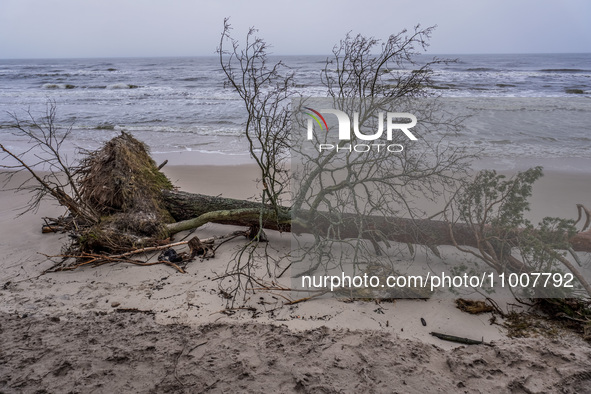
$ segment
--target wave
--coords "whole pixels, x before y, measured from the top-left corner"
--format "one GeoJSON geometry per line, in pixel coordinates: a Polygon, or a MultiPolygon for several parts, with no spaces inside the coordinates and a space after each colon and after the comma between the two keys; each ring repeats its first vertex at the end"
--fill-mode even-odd
{"type": "Polygon", "coordinates": [[[108,89],[112,90],[121,89],[134,89],[142,87],[138,85],[120,83],[109,85],[87,85],[89,86],[84,85],[80,86],[72,84],[66,83],[46,83],[42,85],[43,89],[55,90],[60,89],[74,89],[78,88],[83,89],[108,89]]]}
{"type": "Polygon", "coordinates": [[[542,69],[538,71],[543,72],[549,72],[568,73],[574,73],[591,72],[591,70],[580,69],[572,68],[558,68],[556,69],[542,69]]]}
{"type": "Polygon", "coordinates": [[[483,67],[478,67],[474,68],[469,68],[464,71],[477,72],[481,72],[496,71],[500,71],[498,70],[493,68],[483,67]]]}
{"type": "Polygon", "coordinates": [[[61,84],[49,83],[45,83],[47,84],[43,84],[42,87],[44,89],[72,89],[76,88],[76,86],[71,84],[61,84]]]}
{"type": "Polygon", "coordinates": [[[10,72],[14,70],[0,70],[0,77],[18,80],[19,79],[47,78],[60,79],[73,77],[72,73],[22,73],[10,72]]]}
{"type": "Polygon", "coordinates": [[[140,88],[140,86],[131,84],[121,83],[115,83],[117,84],[112,84],[107,86],[107,89],[131,89],[140,88]]]}
{"type": "Polygon", "coordinates": [[[570,94],[585,94],[585,91],[583,89],[573,88],[566,88],[565,91],[565,93],[570,94]]]}
{"type": "Polygon", "coordinates": [[[116,125],[109,123],[101,123],[103,124],[98,124],[95,128],[95,129],[100,130],[115,130],[116,125]]]}
{"type": "Polygon", "coordinates": [[[188,77],[186,78],[182,78],[178,80],[183,81],[187,81],[189,82],[194,81],[201,81],[209,79],[205,77],[188,77]]]}

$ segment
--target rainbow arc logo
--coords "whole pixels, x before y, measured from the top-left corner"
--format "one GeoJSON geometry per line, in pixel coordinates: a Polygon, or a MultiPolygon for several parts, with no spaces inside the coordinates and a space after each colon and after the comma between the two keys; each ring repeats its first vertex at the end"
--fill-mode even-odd
{"type": "Polygon", "coordinates": [[[327,132],[328,132],[328,127],[326,122],[323,116],[317,111],[313,109],[308,107],[304,107],[304,109],[305,109],[312,112],[312,113],[305,112],[305,114],[311,116],[317,123],[320,127],[321,131],[323,129],[322,124],[323,123],[325,127],[327,132]],[[322,120],[321,124],[320,120],[322,120]]]}

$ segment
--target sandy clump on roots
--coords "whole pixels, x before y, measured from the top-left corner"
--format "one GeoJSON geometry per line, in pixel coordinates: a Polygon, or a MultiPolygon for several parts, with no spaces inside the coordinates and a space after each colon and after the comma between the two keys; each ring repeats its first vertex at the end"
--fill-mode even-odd
{"type": "Polygon", "coordinates": [[[123,131],[121,135],[109,141],[99,150],[92,152],[87,152],[87,156],[82,160],[80,171],[80,182],[81,195],[85,202],[101,215],[101,221],[85,232],[80,239],[80,247],[82,251],[94,252],[103,251],[113,252],[124,251],[133,247],[150,246],[167,237],[166,224],[174,221],[163,205],[161,190],[174,188],[172,183],[158,168],[150,156],[147,146],[123,131]]]}

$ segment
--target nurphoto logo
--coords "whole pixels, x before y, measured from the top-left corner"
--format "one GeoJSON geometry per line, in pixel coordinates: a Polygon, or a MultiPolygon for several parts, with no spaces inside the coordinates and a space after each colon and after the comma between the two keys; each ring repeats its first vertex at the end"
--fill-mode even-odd
{"type": "Polygon", "coordinates": [[[351,131],[352,129],[356,139],[364,141],[375,141],[383,137],[384,129],[386,130],[386,140],[391,142],[395,131],[401,131],[410,140],[416,141],[417,137],[409,130],[417,124],[417,119],[413,114],[407,113],[403,113],[387,112],[386,116],[385,127],[384,126],[384,112],[378,112],[377,131],[372,134],[366,134],[360,130],[359,113],[354,111],[353,116],[353,128],[351,128],[351,121],[349,116],[345,112],[335,109],[324,109],[316,110],[309,107],[304,107],[308,112],[303,112],[310,117],[307,121],[307,140],[314,140],[314,123],[316,123],[321,131],[328,133],[330,131],[326,120],[322,114],[336,115],[338,123],[338,142],[333,144],[329,143],[318,143],[318,149],[320,152],[332,150],[363,153],[373,150],[379,151],[384,150],[395,153],[404,151],[404,147],[400,144],[372,143],[350,144],[347,145],[340,142],[351,140],[351,131]]]}

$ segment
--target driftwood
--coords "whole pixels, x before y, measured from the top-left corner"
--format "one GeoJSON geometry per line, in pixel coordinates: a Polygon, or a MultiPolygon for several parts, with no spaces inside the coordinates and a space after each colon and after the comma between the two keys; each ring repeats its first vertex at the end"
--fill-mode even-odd
{"type": "Polygon", "coordinates": [[[451,335],[435,332],[431,332],[430,334],[440,339],[452,342],[469,345],[477,345],[482,344],[491,346],[490,344],[486,343],[482,340],[480,340],[480,341],[467,338],[459,337],[451,335]]]}

